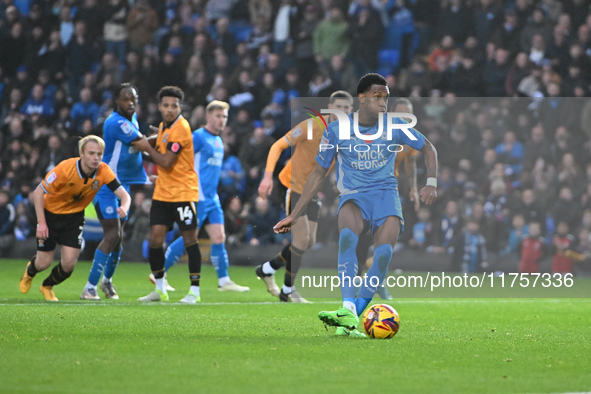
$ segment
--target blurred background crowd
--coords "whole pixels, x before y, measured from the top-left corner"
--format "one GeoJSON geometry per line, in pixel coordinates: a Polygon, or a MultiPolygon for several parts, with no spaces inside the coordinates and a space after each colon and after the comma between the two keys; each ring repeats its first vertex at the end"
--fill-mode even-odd
{"type": "MultiPolygon", "coordinates": [[[[35,219],[31,193],[43,176],[62,160],[74,156],[78,137],[101,133],[102,124],[114,107],[113,91],[121,81],[136,84],[140,99],[138,117],[143,133],[160,121],[155,94],[162,85],[177,85],[186,92],[183,113],[195,130],[205,123],[205,105],[214,98],[231,103],[229,124],[222,134],[226,149],[220,191],[225,210],[227,231],[230,244],[260,244],[288,242],[275,236],[271,229],[281,215],[281,199],[261,200],[256,193],[270,146],[292,127],[291,106],[297,97],[324,97],[341,88],[354,94],[358,78],[368,72],[378,72],[387,78],[392,97],[410,97],[419,120],[418,127],[438,148],[440,163],[438,204],[415,211],[408,199],[408,179],[400,178],[406,223],[400,246],[435,254],[447,254],[455,268],[483,269],[487,253],[518,256],[521,237],[538,234],[557,248],[556,238],[572,239],[572,247],[584,254],[591,252],[591,102],[591,9],[588,0],[73,0],[0,0],[0,255],[17,241],[34,237],[35,219]]],[[[133,190],[134,203],[126,231],[128,239],[139,241],[146,239],[151,190],[149,185],[133,190]]],[[[321,222],[329,227],[319,235],[319,243],[331,242],[338,236],[329,224],[334,222],[334,189],[328,183],[323,190],[324,207],[321,222]]],[[[425,181],[419,157],[419,186],[425,181]]],[[[148,172],[155,173],[154,165],[146,164],[148,172]]],[[[284,154],[277,171],[288,158],[284,154]]]]}

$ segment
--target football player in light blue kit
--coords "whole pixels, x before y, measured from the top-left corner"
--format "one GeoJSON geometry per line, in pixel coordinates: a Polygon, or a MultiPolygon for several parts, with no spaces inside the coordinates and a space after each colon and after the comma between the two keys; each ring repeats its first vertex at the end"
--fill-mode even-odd
{"type": "MultiPolygon", "coordinates": [[[[145,150],[146,138],[140,133],[136,113],[135,113],[138,97],[135,87],[128,83],[123,83],[118,88],[115,95],[116,101],[116,108],[106,120],[103,127],[103,138],[105,142],[105,150],[103,159],[113,171],[128,193],[132,184],[148,184],[148,177],[144,169],[141,151],[145,150]]],[[[128,218],[120,219],[117,213],[120,201],[108,188],[102,187],[93,200],[97,214],[104,232],[104,238],[96,249],[93,262],[87,283],[80,299],[91,300],[100,300],[97,291],[97,285],[104,271],[101,287],[107,298],[118,299],[118,295],[112,283],[112,278],[120,258],[122,250],[121,246],[124,223],[128,218]]]]}
{"type": "MultiPolygon", "coordinates": [[[[225,245],[224,216],[217,190],[224,156],[223,142],[219,135],[225,127],[228,119],[229,103],[215,100],[209,103],[206,109],[206,126],[193,131],[193,140],[195,155],[195,170],[199,176],[198,228],[204,226],[211,240],[211,261],[216,270],[218,277],[218,290],[225,291],[245,292],[251,290],[247,287],[238,285],[231,280],[228,273],[229,261],[225,245]]],[[[184,252],[184,244],[181,236],[168,246],[166,253],[165,267],[166,271],[178,261],[184,252]]]]}
{"type": "MultiPolygon", "coordinates": [[[[427,172],[427,185],[420,192],[421,201],[430,206],[436,199],[437,155],[435,147],[419,132],[409,127],[392,129],[392,139],[387,139],[387,102],[390,94],[385,78],[378,74],[370,73],[360,78],[357,88],[360,111],[342,118],[343,122],[332,122],[324,132],[316,159],[316,168],[307,181],[300,199],[292,213],[275,226],[274,230],[279,233],[286,232],[298,218],[306,205],[318,191],[332,162],[336,157],[337,186],[340,192],[338,211],[339,240],[338,269],[344,306],[336,311],[320,312],[318,316],[325,324],[339,327],[336,335],[348,335],[354,337],[365,337],[357,328],[360,316],[371,301],[377,289],[385,278],[395,245],[404,225],[396,178],[394,172],[396,154],[404,144],[421,151],[425,156],[427,172]],[[355,298],[354,278],[358,270],[356,250],[360,235],[367,231],[372,232],[375,248],[372,265],[357,297],[355,298]],[[372,140],[371,136],[378,134],[380,120],[383,125],[383,132],[380,138],[372,140]],[[363,139],[356,136],[354,123],[358,124],[359,133],[363,139]]],[[[408,123],[400,118],[393,118],[391,123],[400,125],[408,123]]]]}

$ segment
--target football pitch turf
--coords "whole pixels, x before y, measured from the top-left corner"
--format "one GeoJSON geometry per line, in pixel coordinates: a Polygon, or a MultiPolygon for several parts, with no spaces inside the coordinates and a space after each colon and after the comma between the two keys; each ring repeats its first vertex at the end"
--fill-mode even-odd
{"type": "Polygon", "coordinates": [[[400,313],[401,329],[392,340],[363,340],[334,336],[334,328],[325,329],[317,317],[318,311],[337,309],[338,300],[314,300],[313,304],[282,304],[267,293],[262,282],[256,279],[253,267],[232,267],[230,273],[237,283],[251,287],[251,291],[243,294],[218,292],[214,269],[210,266],[204,266],[201,285],[202,305],[183,305],[175,303],[187,293],[188,283],[186,266],[175,267],[169,273],[169,281],[178,291],[170,293],[171,303],[140,304],[135,300],[153,290],[148,278],[148,264],[122,263],[114,281],[121,299],[96,302],[78,300],[91,265],[87,262],[79,263],[72,277],[54,289],[60,302],[46,303],[38,289],[49,271],[38,274],[29,293],[24,295],[18,291],[18,282],[26,265],[24,261],[0,259],[0,393],[7,393],[295,393],[362,392],[443,393],[555,393],[591,391],[591,303],[586,298],[570,299],[397,299],[386,301],[400,313]]]}

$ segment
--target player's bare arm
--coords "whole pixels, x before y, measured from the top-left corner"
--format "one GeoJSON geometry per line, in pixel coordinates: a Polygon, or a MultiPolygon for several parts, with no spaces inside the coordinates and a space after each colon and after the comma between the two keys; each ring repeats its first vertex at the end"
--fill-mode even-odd
{"type": "Polygon", "coordinates": [[[149,155],[151,161],[165,169],[170,169],[175,163],[178,157],[174,152],[168,150],[164,153],[158,152],[155,148],[150,145],[145,152],[149,155]]]}
{"type": "Polygon", "coordinates": [[[420,206],[420,201],[418,191],[416,173],[417,175],[416,166],[416,156],[407,156],[404,160],[404,164],[406,176],[410,183],[410,188],[409,195],[410,201],[414,202],[414,208],[417,212],[420,206]]]}
{"type": "Polygon", "coordinates": [[[269,152],[263,178],[260,184],[258,189],[258,193],[261,198],[265,199],[271,194],[273,187],[273,173],[277,162],[282,153],[285,149],[289,148],[289,144],[285,138],[279,138],[272,146],[269,152]]]}
{"type": "Polygon", "coordinates": [[[151,131],[155,133],[155,134],[150,136],[146,138],[149,144],[153,147],[157,146],[156,145],[158,134],[158,128],[154,126],[150,125],[149,127],[151,131]]]}
{"type": "Polygon", "coordinates": [[[151,144],[144,135],[131,142],[131,145],[138,150],[144,152],[148,150],[151,145],[151,144]]]}
{"type": "Polygon", "coordinates": [[[316,163],[316,167],[306,182],[300,199],[289,216],[277,223],[274,227],[274,231],[277,233],[284,233],[288,232],[290,228],[297,220],[302,213],[304,209],[312,199],[318,192],[329,170],[316,163]]]}
{"type": "Polygon", "coordinates": [[[41,185],[38,185],[34,192],[34,202],[35,210],[38,222],[36,232],[36,237],[40,239],[47,239],[49,235],[44,212],[44,195],[45,193],[41,187],[41,185]]]}
{"type": "Polygon", "coordinates": [[[429,184],[433,178],[435,183],[436,183],[437,177],[437,153],[436,149],[431,142],[427,139],[425,139],[425,143],[421,151],[424,154],[427,172],[427,186],[423,187],[420,192],[421,201],[427,205],[431,205],[437,198],[437,193],[436,184],[429,184]]]}
{"type": "Polygon", "coordinates": [[[121,206],[117,208],[117,214],[118,212],[120,218],[125,218],[127,215],[129,211],[131,202],[131,198],[129,194],[127,192],[124,187],[119,187],[114,193],[121,201],[121,206]]]}

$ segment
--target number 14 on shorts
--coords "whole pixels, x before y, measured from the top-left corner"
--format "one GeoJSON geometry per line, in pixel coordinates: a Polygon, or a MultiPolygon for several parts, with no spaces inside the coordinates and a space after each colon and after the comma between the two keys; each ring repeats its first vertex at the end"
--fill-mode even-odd
{"type": "Polygon", "coordinates": [[[187,225],[191,224],[192,221],[194,217],[194,213],[190,206],[186,205],[188,206],[181,207],[177,207],[177,209],[179,216],[180,221],[184,221],[187,225]]]}

